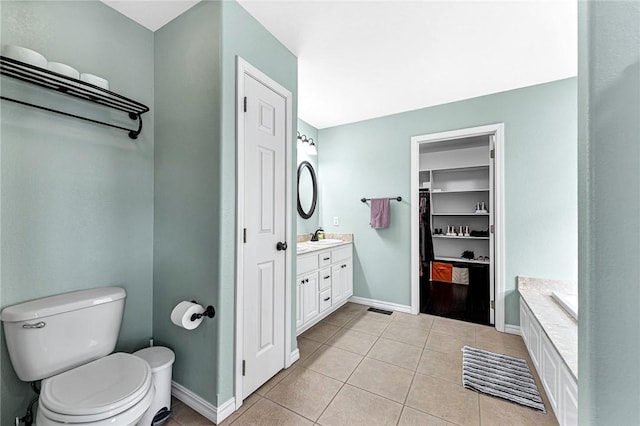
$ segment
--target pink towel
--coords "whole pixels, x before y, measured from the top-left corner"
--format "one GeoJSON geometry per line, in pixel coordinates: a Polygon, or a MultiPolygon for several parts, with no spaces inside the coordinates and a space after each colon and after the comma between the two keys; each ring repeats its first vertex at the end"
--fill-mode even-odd
{"type": "Polygon", "coordinates": [[[370,224],[372,228],[388,228],[390,224],[390,200],[387,198],[380,198],[378,199],[371,199],[371,219],[370,224]]]}

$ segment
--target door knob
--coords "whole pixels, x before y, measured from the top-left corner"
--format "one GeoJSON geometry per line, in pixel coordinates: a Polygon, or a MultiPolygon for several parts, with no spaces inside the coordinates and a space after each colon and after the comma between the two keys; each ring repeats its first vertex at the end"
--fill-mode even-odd
{"type": "Polygon", "coordinates": [[[285,251],[287,248],[287,243],[285,242],[278,242],[276,246],[277,250],[280,251],[285,251]]]}

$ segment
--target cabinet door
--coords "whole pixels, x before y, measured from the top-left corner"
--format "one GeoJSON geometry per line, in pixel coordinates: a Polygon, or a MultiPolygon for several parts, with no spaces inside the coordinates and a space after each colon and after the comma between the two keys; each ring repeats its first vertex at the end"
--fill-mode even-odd
{"type": "Polygon", "coordinates": [[[352,264],[352,260],[344,261],[332,267],[332,298],[334,303],[342,301],[353,294],[352,264]]]}
{"type": "Polygon", "coordinates": [[[529,341],[529,313],[524,301],[520,300],[520,327],[521,335],[526,345],[528,345],[529,341]]]}
{"type": "Polygon", "coordinates": [[[314,273],[303,276],[303,280],[302,288],[303,294],[303,322],[305,323],[316,317],[319,313],[318,277],[317,273],[314,273]]]}
{"type": "Polygon", "coordinates": [[[561,426],[574,426],[578,424],[578,391],[577,384],[573,376],[564,364],[561,373],[561,382],[560,406],[558,419],[561,426]]]}
{"type": "Polygon", "coordinates": [[[541,345],[542,331],[536,319],[535,319],[532,314],[529,318],[529,343],[527,347],[535,367],[540,372],[540,349],[541,345]]]}
{"type": "Polygon", "coordinates": [[[344,275],[343,286],[343,297],[346,298],[353,296],[353,273],[352,260],[350,259],[344,263],[345,265],[343,273],[344,275]]]}
{"type": "Polygon", "coordinates": [[[340,263],[331,267],[331,295],[333,300],[332,303],[338,303],[344,299],[344,263],[340,263]]]}
{"type": "Polygon", "coordinates": [[[296,313],[296,323],[298,330],[302,326],[304,322],[303,311],[303,298],[304,294],[303,279],[302,277],[298,277],[297,282],[297,286],[296,291],[297,289],[296,298],[297,302],[296,313]]]}
{"type": "Polygon", "coordinates": [[[550,402],[556,414],[559,414],[558,404],[560,372],[562,361],[548,338],[543,333],[541,341],[540,360],[541,367],[539,371],[541,372],[541,379],[550,402]]]}

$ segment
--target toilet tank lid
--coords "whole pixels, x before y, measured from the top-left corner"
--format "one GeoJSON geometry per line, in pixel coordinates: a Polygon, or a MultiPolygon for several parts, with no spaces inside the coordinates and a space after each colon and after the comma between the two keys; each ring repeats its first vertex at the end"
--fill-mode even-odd
{"type": "Polygon", "coordinates": [[[126,297],[126,291],[119,287],[100,287],[92,289],[76,291],[34,300],[22,303],[4,308],[0,314],[0,320],[4,322],[16,322],[33,320],[47,317],[63,313],[111,302],[122,299],[126,297]]]}

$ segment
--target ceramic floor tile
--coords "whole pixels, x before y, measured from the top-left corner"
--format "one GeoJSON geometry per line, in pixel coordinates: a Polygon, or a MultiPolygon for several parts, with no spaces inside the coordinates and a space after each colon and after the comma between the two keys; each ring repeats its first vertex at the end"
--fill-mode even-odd
{"type": "Polygon", "coordinates": [[[416,374],[406,401],[406,405],[424,412],[462,426],[475,426],[480,425],[478,396],[476,392],[468,390],[459,385],[454,384],[450,382],[421,374],[416,374]]]}
{"type": "Polygon", "coordinates": [[[415,370],[418,364],[422,352],[421,348],[403,343],[394,341],[388,339],[380,338],[369,352],[367,357],[393,364],[410,370],[415,370]]]}
{"type": "Polygon", "coordinates": [[[352,320],[359,311],[343,311],[339,309],[328,316],[321,321],[324,323],[342,327],[352,320]]]}
{"type": "Polygon", "coordinates": [[[400,415],[402,409],[402,405],[366,391],[359,389],[349,385],[345,385],[327,408],[318,421],[319,424],[328,426],[333,425],[379,425],[383,426],[396,424],[400,415]]]}
{"type": "Polygon", "coordinates": [[[430,331],[452,336],[464,340],[471,340],[475,341],[475,337],[476,329],[475,324],[441,317],[436,317],[430,331]]]}
{"type": "Polygon", "coordinates": [[[239,426],[267,425],[296,426],[313,425],[313,422],[273,402],[266,399],[262,399],[256,403],[251,407],[236,420],[232,425],[239,426]]]}
{"type": "Polygon", "coordinates": [[[228,426],[239,417],[247,410],[257,402],[263,398],[259,394],[255,392],[244,400],[242,406],[228,417],[218,424],[218,426],[228,426]]]}
{"type": "Polygon", "coordinates": [[[301,337],[309,339],[322,343],[324,343],[340,330],[340,327],[335,326],[330,324],[325,324],[321,323],[314,326],[302,334],[301,337]]]}
{"type": "Polygon", "coordinates": [[[369,308],[369,307],[365,305],[348,302],[339,308],[336,312],[340,312],[344,313],[355,314],[364,311],[369,308]]]}
{"type": "Polygon", "coordinates": [[[494,346],[518,350],[522,351],[526,351],[526,347],[521,336],[513,334],[504,333],[497,331],[494,327],[476,325],[476,344],[489,344],[494,346]]]}
{"type": "Polygon", "coordinates": [[[309,369],[341,381],[345,382],[353,372],[363,358],[362,356],[333,346],[323,346],[314,353],[304,362],[303,366],[309,369]]]}
{"type": "Polygon", "coordinates": [[[176,407],[172,406],[172,419],[176,422],[183,426],[211,426],[215,424],[195,411],[185,404],[177,404],[176,407]]]}
{"type": "Polygon", "coordinates": [[[355,316],[353,320],[352,320],[343,327],[349,329],[356,331],[377,336],[381,335],[387,327],[391,321],[391,317],[381,314],[364,311],[355,316]]]}
{"type": "Polygon", "coordinates": [[[314,340],[308,339],[301,336],[297,338],[297,343],[300,355],[299,361],[303,361],[307,358],[314,352],[323,344],[314,340]]]}
{"type": "Polygon", "coordinates": [[[166,421],[167,422],[162,425],[166,426],[182,426],[174,420],[170,418],[170,419],[166,421]]]}
{"type": "Polygon", "coordinates": [[[268,381],[258,389],[254,392],[259,395],[264,396],[275,386],[293,371],[298,365],[294,365],[289,368],[282,370],[274,376],[268,381]]]}
{"type": "Polygon", "coordinates": [[[422,328],[418,328],[399,322],[393,321],[385,330],[382,337],[392,340],[417,346],[422,347],[425,345],[429,333],[428,329],[422,328]]]}
{"type": "Polygon", "coordinates": [[[352,352],[362,355],[365,355],[371,348],[377,339],[377,337],[369,334],[347,329],[343,329],[337,333],[326,342],[327,345],[333,346],[352,352]]]}
{"type": "Polygon", "coordinates": [[[336,394],[343,384],[338,381],[308,369],[300,367],[295,370],[271,390],[265,397],[309,419],[316,420],[324,410],[336,394]]]}
{"type": "Polygon", "coordinates": [[[497,398],[484,395],[480,395],[480,408],[482,425],[511,426],[509,425],[538,426],[557,425],[558,423],[550,406],[546,404],[547,413],[542,413],[527,407],[520,406],[520,405],[497,398]]]}
{"type": "Polygon", "coordinates": [[[392,313],[392,319],[394,323],[402,324],[409,327],[421,329],[428,331],[430,330],[434,321],[435,317],[430,315],[424,314],[420,314],[416,315],[405,313],[397,312],[392,313]]]}
{"type": "Polygon", "coordinates": [[[413,409],[409,407],[405,406],[402,413],[399,421],[398,426],[455,426],[455,425],[444,420],[417,410],[413,409]]]}
{"type": "Polygon", "coordinates": [[[406,397],[414,375],[412,371],[383,362],[368,358],[365,358],[356,369],[349,379],[347,383],[357,387],[403,404],[406,397]]]}
{"type": "Polygon", "coordinates": [[[425,349],[423,353],[417,368],[417,372],[426,375],[446,380],[461,385],[462,383],[462,353],[458,356],[425,349]]]}
{"type": "Polygon", "coordinates": [[[445,353],[457,356],[461,354],[462,347],[466,345],[471,346],[475,346],[475,339],[466,339],[462,340],[446,334],[443,334],[432,331],[429,335],[425,348],[427,349],[445,353]]]}

